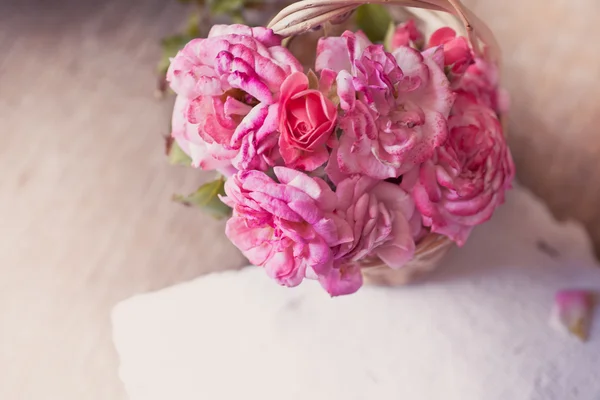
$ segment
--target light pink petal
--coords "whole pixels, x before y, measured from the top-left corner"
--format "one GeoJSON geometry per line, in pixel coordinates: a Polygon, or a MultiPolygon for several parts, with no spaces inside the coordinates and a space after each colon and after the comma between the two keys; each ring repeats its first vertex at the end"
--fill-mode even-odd
{"type": "Polygon", "coordinates": [[[337,72],[344,70],[350,71],[352,67],[350,56],[348,52],[346,44],[347,42],[345,38],[339,37],[325,37],[318,40],[317,53],[315,65],[316,71],[327,69],[337,72]]]}
{"type": "Polygon", "coordinates": [[[352,229],[347,221],[339,216],[332,213],[327,219],[324,219],[313,225],[315,230],[327,243],[331,247],[346,243],[352,242],[354,239],[352,229]]]}
{"type": "Polygon", "coordinates": [[[268,241],[269,236],[272,231],[267,228],[258,229],[254,228],[249,228],[243,219],[235,216],[227,222],[226,229],[226,234],[233,244],[241,250],[251,263],[255,265],[262,266],[271,253],[271,247],[268,241]]]}
{"type": "Polygon", "coordinates": [[[228,81],[232,86],[240,89],[251,95],[261,102],[269,104],[273,101],[271,92],[267,86],[256,76],[249,75],[242,72],[236,71],[229,75],[228,81]]]}
{"type": "MultiPolygon", "coordinates": [[[[264,57],[260,55],[255,55],[253,69],[260,80],[266,84],[272,93],[278,93],[282,83],[293,69],[288,64],[280,65],[274,59],[275,54],[279,56],[282,54],[274,50],[279,48],[272,48],[269,57],[264,57]]],[[[288,50],[282,49],[283,52],[288,50]]]]}
{"type": "Polygon", "coordinates": [[[293,200],[288,203],[289,208],[301,217],[301,221],[304,221],[310,224],[314,224],[321,220],[323,215],[322,211],[317,208],[314,201],[297,200],[293,200]]]}
{"type": "Polygon", "coordinates": [[[355,60],[361,57],[366,48],[373,44],[368,38],[364,32],[360,31],[353,33],[349,31],[345,31],[341,36],[347,38],[348,42],[348,46],[351,52],[351,59],[355,60]]]}
{"type": "Polygon", "coordinates": [[[331,152],[326,168],[325,166],[325,171],[330,180],[335,184],[337,184],[348,177],[348,174],[342,172],[339,166],[337,159],[337,149],[335,149],[331,152]]]}
{"type": "Polygon", "coordinates": [[[245,136],[241,137],[240,140],[235,143],[235,146],[238,150],[238,152],[232,160],[232,165],[239,170],[245,170],[252,169],[263,170],[267,169],[267,164],[261,161],[260,154],[258,154],[258,144],[255,137],[255,132],[251,131],[247,131],[245,136]]]}
{"type": "Polygon", "coordinates": [[[297,261],[290,250],[287,250],[275,253],[272,257],[267,260],[264,265],[265,270],[268,276],[272,278],[280,284],[284,286],[293,287],[299,285],[304,278],[305,266],[303,262],[297,261]]]}
{"type": "Polygon", "coordinates": [[[405,217],[401,212],[397,212],[394,217],[392,232],[392,240],[381,246],[375,250],[376,255],[387,265],[391,268],[398,269],[405,265],[405,264],[414,257],[415,245],[411,229],[405,217]]]}
{"type": "Polygon", "coordinates": [[[335,152],[336,158],[337,163],[342,174],[350,175],[351,174],[358,173],[360,169],[357,163],[358,155],[352,152],[352,148],[354,143],[354,139],[350,135],[342,134],[337,151],[335,152]]]}
{"type": "MultiPolygon", "coordinates": [[[[314,230],[324,241],[329,247],[335,246],[344,242],[339,240],[338,231],[339,230],[338,223],[341,222],[346,222],[342,220],[334,219],[332,214],[331,218],[323,218],[311,224],[314,230]]],[[[344,230],[344,227],[340,228],[344,230]]]]}
{"type": "Polygon", "coordinates": [[[336,184],[336,193],[338,201],[338,210],[346,211],[355,201],[354,190],[359,179],[359,176],[353,176],[346,179],[342,180],[336,184]]]}
{"type": "Polygon", "coordinates": [[[444,58],[444,51],[443,46],[439,46],[435,47],[432,47],[422,52],[422,54],[425,59],[429,59],[433,61],[439,68],[443,70],[444,66],[445,59],[444,58]]]}
{"type": "Polygon", "coordinates": [[[595,299],[595,293],[589,290],[575,289],[563,290],[556,293],[554,301],[554,306],[552,310],[551,321],[552,325],[556,328],[583,341],[587,340],[593,314],[595,299]]]}
{"type": "Polygon", "coordinates": [[[274,170],[276,176],[281,183],[300,190],[316,201],[322,211],[332,209],[333,205],[335,202],[335,195],[325,182],[318,178],[313,178],[299,171],[284,167],[275,167],[274,170]]]}
{"type": "Polygon", "coordinates": [[[264,209],[275,217],[284,219],[289,221],[298,222],[302,222],[304,219],[294,211],[283,201],[272,197],[267,194],[259,192],[251,192],[248,196],[252,199],[261,204],[264,209]]]}
{"type": "Polygon", "coordinates": [[[341,71],[337,76],[336,80],[337,86],[337,92],[340,99],[340,107],[344,110],[353,110],[355,106],[356,98],[356,92],[353,83],[353,78],[348,71],[341,71]]]}
{"type": "Polygon", "coordinates": [[[295,161],[294,166],[299,169],[305,171],[313,171],[320,167],[328,161],[329,157],[329,153],[325,146],[322,146],[315,151],[311,153],[305,152],[295,161]]]}
{"type": "Polygon", "coordinates": [[[467,199],[463,199],[452,201],[448,201],[445,205],[446,210],[447,210],[454,215],[467,217],[476,214],[480,213],[489,205],[493,198],[493,193],[488,192],[473,198],[467,199]]]}
{"type": "Polygon", "coordinates": [[[326,182],[322,179],[318,177],[314,177],[315,182],[321,187],[321,191],[318,198],[313,197],[310,193],[307,193],[317,201],[319,208],[325,212],[331,212],[334,210],[337,203],[337,198],[334,192],[326,182]]]}
{"type": "Polygon", "coordinates": [[[355,263],[350,264],[346,264],[336,268],[332,268],[329,274],[325,276],[319,276],[319,281],[323,288],[332,296],[348,295],[356,292],[362,286],[363,280],[359,265],[355,263]]]}
{"type": "Polygon", "coordinates": [[[422,220],[422,216],[416,209],[409,221],[410,230],[414,239],[415,243],[419,243],[418,242],[426,232],[423,225],[422,220]]]}
{"type": "Polygon", "coordinates": [[[451,91],[449,82],[443,70],[435,62],[435,61],[429,58],[425,58],[425,64],[429,69],[431,83],[429,87],[434,92],[428,97],[427,108],[431,110],[436,111],[441,114],[445,118],[447,118],[454,103],[455,99],[455,94],[451,91]]]}
{"type": "Polygon", "coordinates": [[[252,107],[232,97],[228,97],[224,104],[224,113],[230,116],[233,115],[237,115],[244,116],[249,113],[252,109],[252,107]]]}
{"type": "Polygon", "coordinates": [[[303,67],[299,60],[286,48],[279,46],[269,48],[269,54],[287,74],[298,71],[303,72],[303,67]]]}
{"type": "MultiPolygon", "coordinates": [[[[275,133],[278,129],[280,113],[280,108],[278,104],[273,104],[268,106],[266,116],[259,128],[257,132],[257,141],[262,142],[267,139],[269,135],[273,141],[273,144],[277,142],[277,136],[275,133]]],[[[261,116],[257,117],[257,123],[260,124],[262,113],[261,116]]]]}
{"type": "Polygon", "coordinates": [[[395,184],[387,182],[380,182],[369,192],[377,197],[377,199],[385,204],[387,208],[402,213],[407,220],[411,218],[415,210],[414,202],[408,193],[395,184]]]}
{"type": "Polygon", "coordinates": [[[309,243],[307,247],[308,249],[307,262],[311,267],[317,274],[324,274],[328,273],[331,267],[333,259],[331,249],[327,244],[323,242],[315,241],[316,242],[309,243]]]}
{"type": "Polygon", "coordinates": [[[268,47],[275,46],[279,46],[281,43],[281,37],[273,33],[271,29],[260,27],[255,27],[251,28],[247,26],[239,24],[233,24],[229,25],[217,24],[218,25],[213,25],[208,35],[209,38],[214,37],[234,34],[237,35],[244,35],[253,37],[268,47]]]}
{"type": "Polygon", "coordinates": [[[376,157],[374,154],[371,153],[364,156],[360,155],[356,155],[356,162],[359,167],[357,172],[362,173],[376,179],[380,179],[395,178],[399,176],[401,172],[396,168],[392,165],[387,165],[376,157]]]}
{"type": "Polygon", "coordinates": [[[181,149],[192,158],[192,166],[206,170],[225,169],[231,168],[231,160],[237,152],[226,149],[218,144],[210,144],[204,141],[198,133],[199,125],[189,123],[186,115],[186,111],[189,103],[185,97],[181,96],[177,96],[173,112],[172,125],[173,130],[172,134],[181,149]]]}
{"type": "Polygon", "coordinates": [[[256,131],[262,126],[266,119],[269,113],[269,106],[265,104],[261,104],[254,107],[244,118],[240,124],[236,129],[231,139],[231,145],[234,146],[239,145],[238,142],[240,141],[252,131],[256,131]]]}
{"type": "Polygon", "coordinates": [[[493,214],[494,210],[501,204],[498,200],[498,194],[497,192],[492,195],[493,197],[489,201],[485,207],[477,212],[470,215],[463,213],[464,215],[451,214],[450,210],[447,209],[447,205],[451,202],[446,203],[446,210],[449,212],[447,213],[452,215],[452,219],[459,223],[463,225],[472,226],[478,225],[489,220],[493,214]]]}
{"type": "Polygon", "coordinates": [[[403,46],[391,52],[405,76],[414,77],[418,78],[422,81],[426,81],[428,72],[423,67],[424,58],[422,54],[413,48],[407,46],[403,46]]]}
{"type": "Polygon", "coordinates": [[[398,25],[392,35],[387,37],[385,42],[387,48],[393,50],[401,46],[408,46],[416,42],[421,42],[423,36],[421,32],[417,29],[415,22],[411,19],[404,23],[398,25]]]}

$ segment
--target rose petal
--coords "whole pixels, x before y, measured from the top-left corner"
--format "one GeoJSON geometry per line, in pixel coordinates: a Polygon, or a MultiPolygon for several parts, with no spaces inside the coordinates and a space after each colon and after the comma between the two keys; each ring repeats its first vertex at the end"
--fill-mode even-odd
{"type": "Polygon", "coordinates": [[[359,264],[345,264],[336,268],[332,268],[330,272],[327,276],[319,276],[319,281],[323,288],[332,296],[348,295],[356,292],[362,285],[363,281],[359,264]]]}
{"type": "Polygon", "coordinates": [[[554,327],[583,341],[587,340],[589,334],[589,330],[594,309],[595,295],[592,291],[572,289],[574,290],[563,290],[556,293],[554,301],[554,306],[552,311],[551,322],[554,327]]]}

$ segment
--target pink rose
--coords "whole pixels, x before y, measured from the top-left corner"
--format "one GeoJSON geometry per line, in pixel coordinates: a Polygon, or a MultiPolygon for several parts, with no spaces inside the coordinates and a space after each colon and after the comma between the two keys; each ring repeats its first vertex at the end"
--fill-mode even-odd
{"type": "Polygon", "coordinates": [[[462,75],[466,70],[474,61],[473,54],[465,37],[457,36],[456,32],[451,27],[442,27],[434,32],[431,37],[428,44],[428,48],[443,46],[444,58],[444,65],[449,68],[449,71],[453,77],[462,75]]]}
{"type": "Polygon", "coordinates": [[[378,257],[391,268],[400,268],[413,257],[415,248],[414,234],[421,230],[420,214],[416,213],[413,201],[408,194],[397,185],[391,183],[378,181],[368,177],[355,175],[340,182],[336,190],[337,199],[336,214],[348,222],[353,232],[353,240],[341,244],[335,251],[333,267],[328,274],[319,276],[322,285],[331,295],[341,295],[353,293],[363,285],[359,262],[367,258],[378,257]]]}
{"type": "Polygon", "coordinates": [[[506,91],[499,86],[499,77],[498,68],[494,65],[482,59],[475,59],[475,63],[469,66],[457,85],[457,90],[471,94],[486,105],[499,113],[504,113],[508,111],[509,107],[509,97],[506,91]]]}
{"type": "MultiPolygon", "coordinates": [[[[172,89],[186,100],[185,113],[188,122],[198,127],[191,143],[199,138],[206,143],[221,145],[223,149],[235,151],[231,158],[232,165],[239,169],[265,169],[275,162],[279,113],[277,101],[281,85],[287,76],[293,72],[302,70],[300,63],[284,48],[280,46],[281,38],[264,28],[251,28],[241,25],[217,25],[212,28],[207,38],[191,40],[173,59],[167,74],[172,89]]],[[[196,159],[194,163],[200,166],[202,160],[196,159]]]]}
{"type": "Polygon", "coordinates": [[[213,142],[208,143],[198,135],[198,124],[191,124],[186,117],[185,110],[188,101],[182,96],[177,96],[175,103],[172,118],[172,136],[176,141],[182,150],[192,158],[192,166],[208,170],[218,170],[226,175],[230,174],[232,168],[231,163],[231,159],[238,153],[234,150],[226,149],[220,144],[213,142]]]}
{"type": "Polygon", "coordinates": [[[441,58],[431,51],[423,55],[414,49],[404,46],[397,49],[391,54],[385,51],[381,45],[374,45],[360,32],[356,34],[347,31],[340,37],[332,37],[320,39],[316,65],[318,70],[337,72],[337,90],[342,111],[339,125],[342,131],[335,158],[331,157],[327,169],[338,169],[345,174],[359,173],[378,179],[395,178],[431,157],[434,150],[446,140],[447,131],[446,122],[454,97],[445,74],[435,60],[441,58]]]}
{"type": "Polygon", "coordinates": [[[317,89],[309,89],[309,81],[307,76],[299,71],[290,75],[282,84],[280,102],[281,111],[279,126],[280,133],[279,142],[280,152],[286,166],[307,171],[313,171],[327,161],[329,154],[326,144],[330,138],[336,123],[337,115],[337,107],[317,89]]]}
{"type": "Polygon", "coordinates": [[[387,48],[391,51],[396,49],[402,46],[409,46],[413,44],[418,47],[422,45],[423,37],[422,33],[418,30],[414,20],[410,19],[407,22],[397,25],[387,43],[387,48]]]}
{"type": "Polygon", "coordinates": [[[465,243],[473,227],[486,221],[491,217],[494,211],[504,200],[504,192],[510,187],[515,172],[512,158],[503,134],[501,125],[495,112],[470,94],[462,93],[457,97],[449,122],[449,134],[448,141],[436,151],[434,157],[404,176],[402,186],[411,190],[417,207],[423,216],[424,226],[430,226],[431,231],[446,235],[461,246],[465,243]]]}
{"type": "Polygon", "coordinates": [[[224,183],[227,196],[222,200],[233,209],[233,217],[227,222],[226,233],[229,238],[253,264],[264,267],[268,275],[284,286],[295,286],[300,284],[305,277],[314,277],[328,274],[334,262],[334,248],[352,240],[352,233],[347,222],[333,213],[337,200],[335,194],[322,179],[310,177],[301,172],[283,167],[274,167],[279,184],[261,171],[242,171],[231,177],[224,183]]]}

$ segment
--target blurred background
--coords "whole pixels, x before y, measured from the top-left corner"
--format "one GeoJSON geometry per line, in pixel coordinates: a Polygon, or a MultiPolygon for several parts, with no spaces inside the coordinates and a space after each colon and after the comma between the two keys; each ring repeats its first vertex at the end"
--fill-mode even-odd
{"type": "MultiPolygon", "coordinates": [[[[188,280],[210,271],[243,266],[243,259],[224,236],[221,222],[170,201],[172,193],[188,193],[210,177],[206,173],[170,166],[165,159],[163,134],[168,133],[172,98],[156,99],[155,92],[161,39],[183,28],[190,8],[174,0],[100,0],[92,3],[79,0],[0,0],[0,257],[0,399],[120,400],[126,398],[118,378],[118,363],[110,339],[110,310],[116,302],[135,294],[188,280]]],[[[600,6],[598,0],[504,0],[469,0],[464,2],[491,26],[505,52],[504,82],[513,97],[508,131],[521,182],[545,199],[558,218],[576,218],[585,224],[600,250],[600,52],[597,47],[600,6]]]]}

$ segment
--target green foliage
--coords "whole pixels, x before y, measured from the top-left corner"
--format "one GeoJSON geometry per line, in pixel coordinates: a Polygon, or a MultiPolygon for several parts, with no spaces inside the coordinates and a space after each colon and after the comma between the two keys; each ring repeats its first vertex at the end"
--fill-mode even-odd
{"type": "Polygon", "coordinates": [[[166,139],[166,151],[169,161],[172,165],[191,166],[192,161],[190,157],[183,151],[174,139],[169,136],[166,139]]]}
{"type": "Polygon", "coordinates": [[[186,27],[183,32],[164,38],[161,42],[162,53],[158,66],[158,72],[164,77],[170,64],[170,58],[174,57],[190,40],[200,37],[207,32],[212,22],[212,17],[219,16],[229,16],[234,23],[247,23],[244,19],[243,14],[243,10],[248,9],[262,10],[266,4],[264,0],[178,0],[181,3],[194,6],[194,10],[190,15],[186,27]]]}
{"type": "Polygon", "coordinates": [[[205,4],[205,0],[178,0],[180,3],[185,4],[196,4],[200,6],[202,6],[205,4]]]}
{"type": "Polygon", "coordinates": [[[210,8],[211,12],[216,15],[221,15],[228,14],[230,15],[239,12],[244,6],[247,0],[209,0],[210,8]]]}
{"type": "Polygon", "coordinates": [[[232,210],[219,199],[219,195],[225,195],[224,187],[225,179],[221,177],[218,179],[203,185],[196,191],[188,196],[178,195],[173,196],[173,200],[181,203],[184,205],[192,207],[197,207],[218,219],[228,218],[231,214],[232,210]]]}
{"type": "Polygon", "coordinates": [[[174,57],[177,53],[180,50],[192,39],[186,35],[179,34],[181,35],[175,35],[164,38],[161,42],[161,46],[162,50],[161,58],[158,65],[158,72],[165,75],[167,71],[170,64],[170,58],[174,57]]]}
{"type": "Polygon", "coordinates": [[[265,0],[207,0],[211,15],[216,16],[229,16],[234,24],[235,23],[248,24],[243,15],[243,11],[251,9],[258,10],[263,10],[266,4],[265,0]]]}
{"type": "Polygon", "coordinates": [[[385,38],[389,27],[392,22],[392,19],[387,10],[384,6],[377,4],[363,4],[356,9],[356,21],[357,25],[367,36],[372,42],[382,42],[385,38]]]}
{"type": "Polygon", "coordinates": [[[199,24],[200,26],[200,14],[196,12],[191,14],[188,19],[186,27],[182,33],[166,37],[161,41],[162,55],[159,64],[159,72],[166,73],[170,63],[170,58],[175,56],[179,50],[180,50],[191,40],[200,36],[201,34],[199,24]]]}

